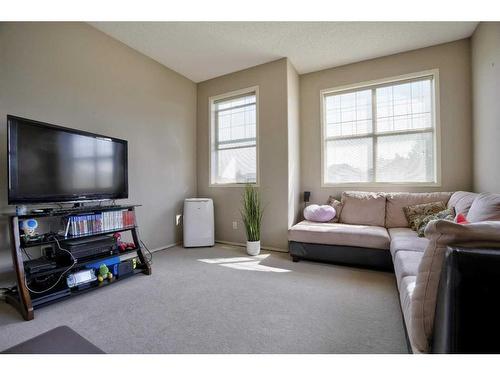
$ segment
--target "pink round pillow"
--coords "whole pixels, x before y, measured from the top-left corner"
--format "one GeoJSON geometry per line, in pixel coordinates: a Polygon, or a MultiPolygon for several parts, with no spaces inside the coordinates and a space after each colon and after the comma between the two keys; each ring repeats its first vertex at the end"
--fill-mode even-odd
{"type": "Polygon", "coordinates": [[[304,218],[309,221],[320,222],[327,222],[331,220],[335,217],[336,213],[335,209],[329,205],[319,205],[314,204],[307,206],[304,210],[304,218]]]}

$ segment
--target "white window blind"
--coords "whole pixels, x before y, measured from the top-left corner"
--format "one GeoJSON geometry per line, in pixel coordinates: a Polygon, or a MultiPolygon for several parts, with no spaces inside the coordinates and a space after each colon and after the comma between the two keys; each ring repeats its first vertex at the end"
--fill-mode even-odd
{"type": "Polygon", "coordinates": [[[434,75],[427,76],[359,88],[353,90],[336,92],[327,92],[323,94],[323,109],[324,113],[323,124],[323,183],[328,184],[378,184],[383,183],[432,184],[437,182],[436,170],[434,108],[434,75]]]}
{"type": "Polygon", "coordinates": [[[257,183],[257,96],[255,91],[239,94],[239,95],[221,98],[212,101],[212,133],[211,184],[236,184],[257,183]]]}

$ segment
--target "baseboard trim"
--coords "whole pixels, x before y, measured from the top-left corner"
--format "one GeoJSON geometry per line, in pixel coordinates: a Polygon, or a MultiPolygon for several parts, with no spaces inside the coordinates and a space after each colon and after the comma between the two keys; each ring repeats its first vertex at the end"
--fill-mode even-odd
{"type": "MultiPolygon", "coordinates": [[[[177,246],[182,245],[182,241],[177,241],[177,242],[152,249],[149,250],[153,253],[154,253],[158,251],[165,250],[177,246]]],[[[246,244],[237,242],[225,241],[219,240],[215,240],[216,244],[217,243],[234,246],[245,247],[246,247],[246,244]]],[[[273,247],[265,246],[260,247],[264,250],[274,251],[279,252],[288,253],[288,249],[284,249],[273,247]]]]}
{"type": "MultiPolygon", "coordinates": [[[[215,240],[216,243],[224,244],[229,245],[242,247],[246,247],[246,244],[237,242],[224,241],[220,240],[215,240]]],[[[260,247],[264,250],[274,251],[279,252],[288,253],[288,249],[282,249],[274,247],[264,246],[262,246],[260,247]]]]}
{"type": "Polygon", "coordinates": [[[165,245],[160,247],[155,248],[150,250],[152,253],[174,247],[182,244],[182,241],[177,241],[177,242],[170,244],[165,245]]]}

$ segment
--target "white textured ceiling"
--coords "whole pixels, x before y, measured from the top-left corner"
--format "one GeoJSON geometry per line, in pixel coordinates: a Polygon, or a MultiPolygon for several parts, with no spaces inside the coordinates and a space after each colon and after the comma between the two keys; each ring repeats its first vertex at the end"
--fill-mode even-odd
{"type": "Polygon", "coordinates": [[[196,82],[202,81],[287,56],[300,74],[443,43],[469,37],[477,26],[477,22],[92,22],[93,26],[177,72],[196,82]]]}

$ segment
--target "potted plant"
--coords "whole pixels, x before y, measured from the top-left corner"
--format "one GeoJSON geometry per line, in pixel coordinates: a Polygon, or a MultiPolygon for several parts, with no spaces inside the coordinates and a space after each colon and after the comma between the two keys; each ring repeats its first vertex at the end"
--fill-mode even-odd
{"type": "Polygon", "coordinates": [[[260,233],[263,211],[261,204],[259,191],[254,187],[250,185],[246,185],[243,197],[243,208],[241,211],[242,219],[245,226],[247,238],[247,254],[254,256],[260,254],[260,233]]]}

